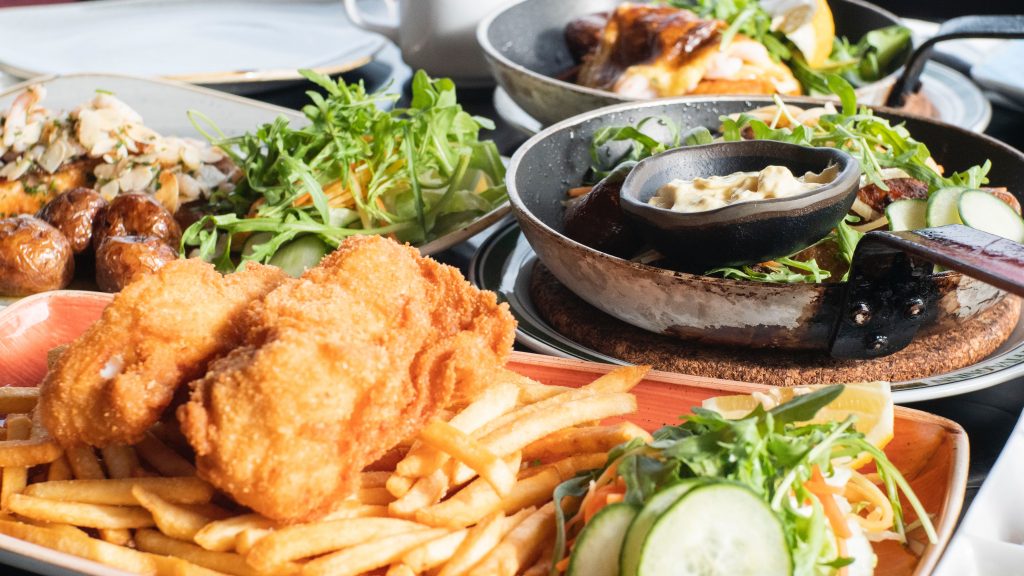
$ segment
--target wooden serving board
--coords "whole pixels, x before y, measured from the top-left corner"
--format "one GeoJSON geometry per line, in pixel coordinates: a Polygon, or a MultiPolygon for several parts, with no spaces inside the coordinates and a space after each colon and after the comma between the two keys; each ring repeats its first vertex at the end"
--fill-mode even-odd
{"type": "MultiPolygon", "coordinates": [[[[956,527],[965,493],[969,460],[968,440],[965,431],[955,422],[925,412],[896,406],[894,438],[885,449],[887,455],[906,478],[926,509],[930,511],[940,540],[937,544],[927,546],[919,557],[893,541],[873,544],[879,559],[875,576],[914,576],[931,574],[956,527]]],[[[650,431],[664,425],[678,423],[680,417],[709,397],[730,394],[745,394],[767,390],[771,386],[653,371],[633,391],[638,400],[639,412],[628,419],[650,431]]],[[[509,367],[546,384],[578,387],[588,383],[616,367],[578,360],[557,358],[515,351],[509,367]]],[[[909,535],[922,542],[927,541],[919,528],[909,535]]],[[[903,504],[910,523],[915,519],[908,505],[903,504]]]]}
{"type": "Polygon", "coordinates": [[[835,360],[823,353],[772,349],[748,349],[701,344],[643,330],[608,315],[584,301],[559,282],[539,261],[530,277],[531,300],[540,314],[555,330],[576,342],[606,355],[636,364],[647,364],[666,371],[786,386],[871,380],[900,381],[917,379],[948,372],[977,363],[992,353],[1010,336],[1017,324],[1021,310],[1020,299],[1010,296],[992,308],[965,322],[955,330],[918,338],[909,347],[889,356],[868,360],[835,360]]]}

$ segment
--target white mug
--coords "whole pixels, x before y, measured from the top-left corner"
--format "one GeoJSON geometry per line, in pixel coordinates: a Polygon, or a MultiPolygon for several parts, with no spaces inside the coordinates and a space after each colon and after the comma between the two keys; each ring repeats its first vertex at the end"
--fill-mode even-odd
{"type": "Polygon", "coordinates": [[[376,21],[365,16],[360,9],[358,0],[344,0],[345,9],[354,25],[384,35],[400,46],[403,59],[414,70],[422,68],[434,77],[450,77],[464,85],[480,85],[493,83],[490,71],[476,37],[476,25],[503,0],[378,0],[386,5],[390,22],[376,21]]]}

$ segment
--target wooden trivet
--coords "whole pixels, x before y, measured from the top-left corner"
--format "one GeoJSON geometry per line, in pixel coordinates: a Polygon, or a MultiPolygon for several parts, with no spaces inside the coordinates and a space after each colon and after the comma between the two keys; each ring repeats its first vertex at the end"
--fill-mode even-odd
{"type": "Polygon", "coordinates": [[[978,362],[996,350],[1010,335],[1017,324],[1021,309],[1020,299],[1011,296],[952,331],[919,338],[902,351],[880,359],[851,361],[835,360],[822,353],[782,350],[748,349],[693,343],[645,331],[607,315],[581,299],[564,286],[539,262],[532,271],[530,285],[532,301],[539,313],[556,331],[591,349],[634,364],[650,364],[657,369],[694,375],[784,386],[807,384],[877,380],[899,381],[922,378],[955,370],[978,362]]]}

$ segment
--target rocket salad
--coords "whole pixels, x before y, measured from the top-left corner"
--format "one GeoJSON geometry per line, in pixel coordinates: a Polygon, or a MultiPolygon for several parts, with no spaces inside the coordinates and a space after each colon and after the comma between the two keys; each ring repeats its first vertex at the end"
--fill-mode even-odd
{"type": "Polygon", "coordinates": [[[367,93],[362,83],[349,85],[308,70],[301,73],[327,93],[308,92],[311,103],[302,108],[309,125],[295,127],[282,117],[240,137],[226,138],[204,115],[190,113],[198,129],[233,159],[245,176],[233,191],[210,197],[210,213],[185,230],[182,246],[198,248],[199,256],[229,270],[248,261],[277,264],[294,273],[312,265],[349,235],[383,234],[418,245],[439,237],[491,211],[505,201],[504,167],[494,142],[478,138],[481,129],[494,129],[490,120],[470,115],[457,103],[455,85],[450,79],[432,79],[420,70],[413,79],[410,107],[385,110],[398,96],[367,93]],[[205,120],[214,133],[204,131],[196,120],[205,120]]]}

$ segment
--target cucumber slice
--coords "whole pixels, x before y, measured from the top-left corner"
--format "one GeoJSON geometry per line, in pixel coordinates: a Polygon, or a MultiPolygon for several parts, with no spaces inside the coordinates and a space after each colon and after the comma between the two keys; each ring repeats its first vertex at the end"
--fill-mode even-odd
{"type": "Polygon", "coordinates": [[[636,576],[641,559],[643,544],[650,530],[659,517],[677,501],[688,492],[694,488],[707,482],[701,479],[692,479],[667,487],[650,498],[630,525],[623,543],[619,562],[620,576],[636,576]]]}
{"type": "Polygon", "coordinates": [[[298,277],[309,268],[317,265],[331,248],[316,235],[308,234],[299,237],[281,246],[271,258],[269,264],[277,266],[293,277],[298,277]]]}
{"type": "Polygon", "coordinates": [[[968,226],[1021,243],[1024,242],[1024,220],[1006,203],[989,193],[978,190],[966,191],[960,196],[958,204],[960,219],[968,226]]]}
{"type": "Polygon", "coordinates": [[[618,503],[605,506],[594,516],[579,535],[573,548],[566,576],[619,576],[619,555],[626,533],[638,510],[631,505],[624,503],[618,503]]]}
{"type": "Polygon", "coordinates": [[[934,227],[952,224],[958,224],[962,223],[957,205],[960,195],[968,189],[957,187],[950,187],[937,190],[929,196],[926,214],[926,222],[928,227],[934,227]]]}
{"type": "Polygon", "coordinates": [[[658,518],[644,542],[638,574],[642,576],[787,576],[792,572],[792,561],[781,522],[778,517],[760,497],[746,487],[737,484],[721,482],[695,488],[684,496],[658,518]]]}
{"type": "Polygon", "coordinates": [[[921,199],[905,199],[893,202],[887,207],[885,213],[886,217],[889,222],[889,229],[893,231],[915,230],[927,227],[926,213],[928,205],[928,201],[921,199]]]}

